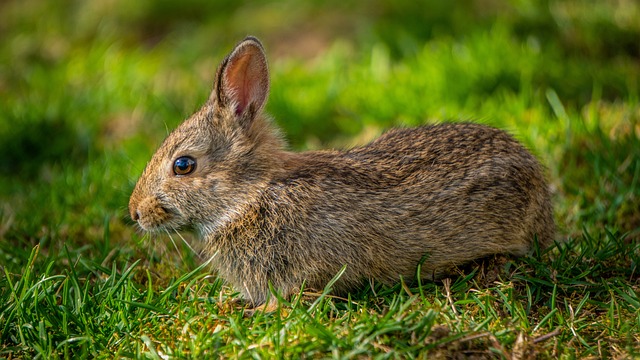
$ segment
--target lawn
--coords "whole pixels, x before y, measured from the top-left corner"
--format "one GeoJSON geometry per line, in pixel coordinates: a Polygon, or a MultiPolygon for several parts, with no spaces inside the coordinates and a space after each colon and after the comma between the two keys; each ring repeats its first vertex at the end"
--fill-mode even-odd
{"type": "MultiPolygon", "coordinates": [[[[640,5],[634,1],[547,0],[377,1],[352,0],[255,2],[243,1],[8,0],[0,3],[0,172],[0,358],[428,358],[640,358],[640,15],[640,5]],[[237,293],[214,274],[178,236],[148,236],[137,230],[127,211],[128,198],[145,164],[167,134],[201,105],[209,94],[217,64],[247,33],[260,37],[270,60],[271,91],[267,107],[294,150],[349,147],[366,143],[390,127],[461,120],[480,122],[507,130],[525,144],[546,167],[554,196],[555,215],[559,228],[556,247],[536,250],[524,258],[496,257],[461,268],[459,275],[436,282],[386,287],[376,284],[342,299],[327,291],[305,291],[279,303],[280,311],[246,317],[237,293]]],[[[183,237],[194,244],[198,241],[186,232],[183,237]]]]}

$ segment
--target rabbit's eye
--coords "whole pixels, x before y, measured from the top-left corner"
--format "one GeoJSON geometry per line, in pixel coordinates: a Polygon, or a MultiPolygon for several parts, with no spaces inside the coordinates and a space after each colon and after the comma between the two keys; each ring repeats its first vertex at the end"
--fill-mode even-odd
{"type": "Polygon", "coordinates": [[[181,157],[176,159],[173,165],[173,170],[176,175],[187,175],[191,173],[195,170],[196,166],[196,161],[190,157],[181,157]]]}

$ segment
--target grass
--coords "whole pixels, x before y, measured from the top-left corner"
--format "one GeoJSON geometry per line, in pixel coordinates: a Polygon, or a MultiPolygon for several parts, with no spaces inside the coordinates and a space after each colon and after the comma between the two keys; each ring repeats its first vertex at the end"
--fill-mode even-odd
{"type": "Polygon", "coordinates": [[[463,1],[461,7],[442,2],[376,1],[375,6],[358,1],[298,2],[213,2],[190,0],[178,7],[169,1],[28,1],[7,1],[0,5],[0,274],[0,358],[84,358],[323,357],[410,358],[467,356],[506,358],[630,358],[640,356],[640,200],[640,26],[640,8],[634,2],[544,1],[463,1]],[[148,238],[136,232],[125,208],[137,176],[166,133],[199,106],[207,97],[217,62],[247,32],[262,37],[271,60],[272,86],[268,107],[295,150],[362,144],[389,127],[458,119],[480,121],[508,130],[534,151],[549,170],[560,233],[557,246],[517,259],[497,257],[461,269],[460,275],[440,282],[367,288],[344,299],[310,291],[280,303],[281,311],[244,318],[237,294],[184,247],[164,237],[148,238]]]}

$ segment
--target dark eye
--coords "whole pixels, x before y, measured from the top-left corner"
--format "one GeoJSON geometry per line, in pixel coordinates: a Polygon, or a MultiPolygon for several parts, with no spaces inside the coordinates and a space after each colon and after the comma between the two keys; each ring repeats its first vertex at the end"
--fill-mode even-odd
{"type": "Polygon", "coordinates": [[[195,170],[196,166],[196,162],[193,158],[189,157],[181,157],[176,159],[173,165],[173,170],[176,175],[187,175],[191,173],[195,170]]]}

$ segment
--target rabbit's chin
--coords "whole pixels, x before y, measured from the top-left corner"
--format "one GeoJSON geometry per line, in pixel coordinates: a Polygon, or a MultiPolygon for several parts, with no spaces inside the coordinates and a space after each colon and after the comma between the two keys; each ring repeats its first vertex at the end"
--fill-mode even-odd
{"type": "Polygon", "coordinates": [[[211,214],[206,220],[195,221],[189,228],[194,231],[202,238],[206,237],[209,235],[215,235],[224,231],[224,229],[240,222],[242,218],[252,211],[253,203],[251,200],[246,199],[237,201],[231,205],[223,208],[220,214],[215,215],[211,214]]]}
{"type": "Polygon", "coordinates": [[[208,235],[214,235],[220,233],[225,228],[239,221],[239,219],[246,215],[250,207],[250,202],[246,201],[238,201],[233,206],[226,208],[222,214],[208,221],[196,224],[192,227],[202,239],[208,235]]]}
{"type": "Polygon", "coordinates": [[[194,227],[200,237],[204,238],[208,235],[218,234],[224,227],[233,222],[233,218],[228,215],[224,215],[213,221],[199,224],[194,227]]]}

